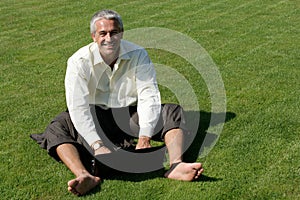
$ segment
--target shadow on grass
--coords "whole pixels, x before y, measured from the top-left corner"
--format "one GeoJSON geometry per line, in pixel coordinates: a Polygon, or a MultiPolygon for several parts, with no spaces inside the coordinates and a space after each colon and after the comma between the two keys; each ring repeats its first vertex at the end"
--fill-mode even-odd
{"type": "Polygon", "coordinates": [[[203,174],[199,177],[200,178],[195,181],[198,182],[213,182],[219,181],[223,180],[220,178],[210,177],[203,174]]]}
{"type": "MultiPolygon", "coordinates": [[[[183,157],[185,162],[195,162],[203,150],[205,146],[210,146],[216,142],[219,136],[212,133],[208,133],[208,129],[212,126],[216,126],[220,124],[225,123],[233,119],[236,115],[230,112],[224,113],[212,113],[201,111],[200,113],[194,112],[186,112],[187,120],[193,119],[193,117],[200,114],[200,118],[198,126],[197,132],[192,139],[192,141],[189,146],[183,157]]],[[[166,171],[162,165],[162,168],[158,170],[150,172],[144,173],[127,173],[109,169],[102,171],[103,175],[99,176],[105,180],[118,180],[134,182],[139,182],[152,179],[159,178],[163,178],[166,171]]],[[[202,174],[199,179],[194,182],[213,182],[220,181],[223,179],[214,177],[209,177],[208,175],[202,174]]],[[[96,187],[87,194],[85,195],[92,195],[101,191],[101,184],[96,187]]]]}
{"type": "MultiPolygon", "coordinates": [[[[196,135],[193,137],[191,142],[187,141],[189,142],[189,146],[185,152],[183,156],[185,162],[195,162],[199,156],[201,154],[202,154],[206,147],[208,147],[212,148],[212,144],[213,144],[218,141],[217,140],[219,136],[219,135],[213,133],[209,133],[208,130],[209,127],[217,126],[217,125],[228,122],[229,121],[236,117],[236,114],[231,112],[221,113],[214,113],[202,111],[200,111],[200,117],[198,129],[196,135]]],[[[197,114],[196,112],[187,112],[186,115],[187,117],[191,118],[197,114]]]]}
{"type": "Polygon", "coordinates": [[[104,179],[111,180],[120,180],[134,182],[139,182],[152,179],[159,178],[163,178],[164,174],[167,171],[163,168],[155,171],[144,173],[133,173],[119,172],[113,173],[109,176],[104,179]]]}
{"type": "MultiPolygon", "coordinates": [[[[163,169],[152,172],[150,172],[141,174],[123,173],[117,174],[113,174],[110,176],[104,179],[100,185],[91,190],[90,192],[85,195],[86,196],[92,195],[97,193],[101,192],[101,185],[103,182],[104,184],[105,180],[118,180],[134,182],[139,182],[151,179],[154,179],[159,177],[163,177],[163,176],[166,171],[166,170],[163,169]]],[[[223,179],[219,178],[216,178],[207,176],[203,174],[202,174],[198,180],[194,181],[195,182],[213,182],[220,181],[223,179]]]]}
{"type": "MultiPolygon", "coordinates": [[[[220,124],[228,122],[236,116],[235,114],[230,112],[224,113],[212,113],[201,111],[200,113],[194,112],[186,112],[187,120],[189,120],[195,116],[200,114],[200,118],[198,126],[197,132],[192,139],[189,146],[183,156],[183,160],[186,162],[195,162],[199,156],[206,147],[211,147],[212,149],[212,145],[216,142],[219,136],[215,134],[206,132],[210,126],[211,127],[216,126],[220,124]]],[[[163,167],[160,169],[155,171],[144,173],[128,173],[116,171],[111,171],[104,174],[109,174],[109,176],[105,176],[104,179],[115,180],[122,180],[127,181],[138,182],[156,178],[163,177],[166,171],[163,167]]],[[[223,180],[218,178],[212,177],[202,174],[202,175],[198,181],[207,182],[211,182],[223,180]]]]}
{"type": "Polygon", "coordinates": [[[109,176],[104,176],[100,185],[91,190],[90,192],[85,195],[86,196],[92,195],[97,193],[101,192],[101,184],[106,183],[104,182],[107,180],[117,180],[129,182],[141,182],[147,180],[158,178],[163,176],[165,172],[165,169],[161,169],[156,171],[151,172],[138,174],[136,173],[128,173],[116,171],[110,172],[109,176]]]}
{"type": "MultiPolygon", "coordinates": [[[[104,178],[107,180],[118,180],[134,182],[139,182],[151,179],[159,178],[163,178],[167,170],[163,169],[161,169],[156,171],[145,173],[140,174],[128,173],[118,173],[112,174],[108,177],[104,178]]],[[[213,182],[223,180],[219,178],[210,177],[206,175],[202,174],[199,179],[194,181],[195,182],[213,182]]]]}

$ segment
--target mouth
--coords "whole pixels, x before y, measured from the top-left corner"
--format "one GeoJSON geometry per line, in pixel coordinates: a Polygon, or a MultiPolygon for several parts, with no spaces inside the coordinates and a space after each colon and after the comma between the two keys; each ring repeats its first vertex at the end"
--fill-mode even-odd
{"type": "Polygon", "coordinates": [[[106,44],[102,44],[103,47],[110,48],[114,48],[115,46],[115,44],[113,43],[110,43],[106,44]]]}

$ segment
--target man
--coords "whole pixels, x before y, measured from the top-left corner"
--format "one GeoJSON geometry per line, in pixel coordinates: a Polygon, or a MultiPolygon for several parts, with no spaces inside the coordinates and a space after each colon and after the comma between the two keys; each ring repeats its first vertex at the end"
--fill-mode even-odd
{"type": "Polygon", "coordinates": [[[68,110],[55,118],[42,135],[32,135],[31,137],[39,142],[43,148],[47,149],[50,155],[61,161],[73,172],[76,177],[68,182],[68,190],[76,195],[82,195],[88,192],[99,184],[102,178],[96,173],[91,173],[82,152],[87,151],[94,156],[109,156],[121,149],[129,150],[133,147],[137,150],[143,150],[151,148],[150,139],[157,138],[165,142],[169,154],[171,169],[165,173],[165,177],[177,180],[192,181],[198,178],[203,171],[201,163],[186,163],[182,161],[184,129],[184,116],[180,106],[172,104],[161,105],[160,94],[158,89],[154,67],[150,60],[146,51],[140,47],[122,39],[124,29],[121,17],[115,11],[103,10],[96,13],[92,18],[90,24],[92,43],[80,49],[69,58],[65,80],[66,98],[68,110]],[[136,146],[133,137],[138,137],[136,146]]]}

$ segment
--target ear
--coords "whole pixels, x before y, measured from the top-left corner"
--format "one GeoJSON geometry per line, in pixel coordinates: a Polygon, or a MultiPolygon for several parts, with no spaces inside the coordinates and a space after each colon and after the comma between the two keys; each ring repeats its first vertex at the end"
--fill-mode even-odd
{"type": "Polygon", "coordinates": [[[119,35],[120,33],[120,38],[123,39],[123,33],[125,32],[120,32],[119,35]]]}
{"type": "Polygon", "coordinates": [[[92,38],[94,42],[96,42],[95,33],[91,33],[91,38],[92,38]]]}

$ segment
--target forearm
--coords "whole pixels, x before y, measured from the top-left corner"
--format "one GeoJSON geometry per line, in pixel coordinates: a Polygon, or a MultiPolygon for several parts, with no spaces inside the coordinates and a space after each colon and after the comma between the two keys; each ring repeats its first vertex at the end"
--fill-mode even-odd
{"type": "MultiPolygon", "coordinates": [[[[159,119],[161,110],[161,106],[159,96],[158,98],[157,96],[156,101],[140,101],[138,102],[137,111],[139,118],[139,127],[140,125],[139,137],[146,136],[144,137],[149,137],[151,138],[155,133],[155,128],[159,119]]],[[[151,98],[149,99],[153,99],[155,98],[151,98]]]]}
{"type": "Polygon", "coordinates": [[[155,128],[160,116],[161,106],[160,91],[159,93],[158,85],[156,79],[156,75],[155,70],[153,65],[146,55],[144,62],[144,64],[140,64],[138,68],[137,67],[136,82],[137,92],[138,98],[137,111],[139,118],[139,124],[140,128],[139,137],[144,136],[151,137],[155,134],[154,131],[155,128]]]}
{"type": "Polygon", "coordinates": [[[101,139],[98,134],[96,130],[95,124],[91,113],[89,107],[84,109],[82,108],[73,109],[69,110],[70,116],[75,128],[78,132],[90,146],[96,141],[101,139]]]}

